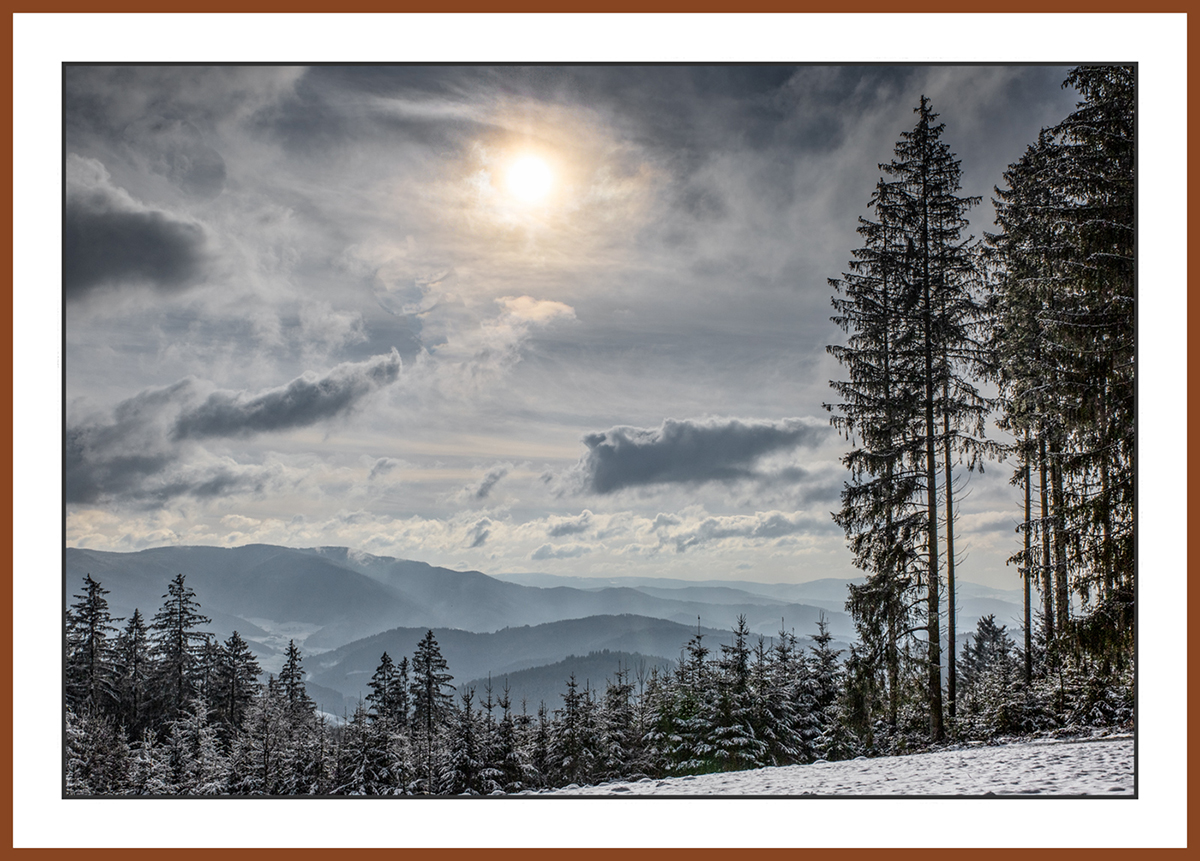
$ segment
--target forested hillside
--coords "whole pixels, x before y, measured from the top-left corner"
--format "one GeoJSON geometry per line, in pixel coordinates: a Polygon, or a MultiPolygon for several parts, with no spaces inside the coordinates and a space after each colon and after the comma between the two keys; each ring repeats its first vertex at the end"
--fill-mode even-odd
{"type": "MultiPolygon", "coordinates": [[[[889,738],[886,746],[858,731],[854,680],[822,623],[807,649],[787,630],[772,639],[751,636],[743,621],[716,650],[699,631],[686,642],[674,670],[618,665],[604,680],[581,682],[573,672],[562,680],[557,702],[514,703],[507,683],[454,686],[454,675],[432,630],[415,639],[412,656],[381,653],[368,685],[370,692],[345,722],[319,712],[306,687],[302,652],[290,642],[282,669],[262,683],[256,657],[236,631],[222,643],[203,631],[208,619],[182,574],[169,583],[165,602],[148,623],[138,610],[119,628],[108,609],[103,585],[88,577],[68,616],[66,793],[73,795],[332,795],[498,794],[619,779],[705,773],[921,750],[926,745],[919,729],[889,738]]],[[[1120,693],[1095,687],[1095,677],[1072,667],[1026,690],[1017,685],[1017,651],[1003,629],[987,618],[964,659],[964,709],[954,733],[958,739],[988,740],[1003,734],[1126,724],[1132,719],[1132,701],[1120,693]]]]}

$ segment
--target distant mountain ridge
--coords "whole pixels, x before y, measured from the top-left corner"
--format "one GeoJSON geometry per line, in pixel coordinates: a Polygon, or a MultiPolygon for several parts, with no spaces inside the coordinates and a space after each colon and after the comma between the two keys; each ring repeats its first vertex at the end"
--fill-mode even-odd
{"type": "MultiPolygon", "coordinates": [[[[721,645],[733,644],[733,631],[684,625],[666,620],[628,614],[614,616],[600,615],[529,626],[507,628],[496,632],[476,633],[450,628],[432,628],[455,684],[476,683],[490,674],[497,685],[505,675],[560,662],[570,655],[585,656],[593,652],[634,652],[665,665],[672,662],[696,633],[703,635],[703,645],[719,655],[721,645]]],[[[379,633],[310,658],[305,665],[315,683],[351,698],[366,695],[369,681],[385,651],[397,663],[402,656],[410,656],[427,629],[402,627],[379,633]]],[[[807,636],[799,637],[800,647],[807,648],[812,642],[807,636]]],[[[832,647],[846,649],[849,644],[835,640],[832,647]]],[[[591,678],[593,684],[602,686],[603,678],[591,678]]],[[[565,673],[559,683],[567,681],[565,673]]]]}
{"type": "MultiPolygon", "coordinates": [[[[212,623],[206,628],[223,640],[235,629],[247,639],[265,671],[277,672],[289,639],[300,644],[311,683],[334,710],[354,705],[386,649],[397,660],[411,653],[424,631],[434,629],[457,681],[497,677],[607,650],[673,661],[689,638],[700,630],[712,650],[731,641],[730,628],[744,615],[753,634],[773,637],[782,626],[807,642],[823,615],[836,639],[834,647],[846,649],[854,634],[850,619],[842,610],[849,581],[826,578],[792,585],[731,581],[694,582],[661,578],[572,578],[543,574],[490,576],[478,571],[460,571],[335,547],[296,549],[263,544],[232,548],[193,546],[156,548],[129,554],[70,548],[66,550],[67,605],[81,590],[84,575],[89,573],[107,589],[112,615],[127,618],[137,606],[148,622],[161,606],[169,581],[182,573],[212,623]]],[[[1019,593],[959,583],[959,631],[964,635],[973,631],[978,617],[990,613],[1012,629],[1020,614],[1019,593]]]]}
{"type": "MultiPolygon", "coordinates": [[[[735,597],[748,603],[759,602],[766,606],[788,602],[827,609],[832,630],[839,631],[837,614],[844,614],[848,585],[865,583],[864,578],[821,578],[798,583],[767,583],[720,579],[693,581],[674,578],[622,577],[576,577],[533,572],[493,574],[495,578],[515,583],[548,587],[568,583],[587,589],[628,587],[661,597],[670,597],[674,594],[704,597],[715,604],[735,597]]],[[[956,582],[959,630],[965,633],[973,632],[979,618],[990,614],[995,616],[997,624],[1005,624],[1012,630],[1019,626],[1023,613],[1023,597],[1020,588],[1007,589],[975,583],[959,578],[956,582]]]]}
{"type": "MultiPolygon", "coordinates": [[[[648,680],[652,669],[656,668],[661,676],[674,670],[675,660],[632,652],[600,650],[580,656],[572,654],[557,662],[462,682],[458,688],[472,687],[475,691],[477,704],[482,708],[486,700],[486,687],[491,684],[493,704],[497,702],[507,686],[511,712],[521,714],[523,705],[530,716],[535,714],[540,703],[544,702],[551,713],[562,704],[568,678],[574,674],[579,691],[590,690],[597,699],[603,699],[607,681],[615,681],[618,670],[626,670],[626,682],[633,686],[634,692],[640,694],[648,680]]],[[[497,706],[495,715],[501,714],[497,706]]]]}
{"type": "Polygon", "coordinates": [[[772,602],[718,603],[662,597],[626,586],[586,590],[563,584],[544,588],[510,583],[476,571],[456,571],[420,562],[361,554],[342,548],[293,549],[268,545],[249,545],[235,548],[201,547],[164,547],[127,554],[70,548],[66,552],[67,600],[79,591],[83,576],[89,573],[110,591],[109,601],[115,615],[128,615],[137,606],[149,619],[160,606],[167,584],[176,574],[183,573],[206,614],[213,616],[213,632],[225,637],[235,628],[247,636],[274,623],[299,622],[315,628],[303,638],[306,650],[333,648],[394,627],[450,627],[479,632],[598,615],[636,614],[717,628],[730,627],[744,614],[752,630],[762,633],[778,632],[781,620],[799,633],[810,633],[823,611],[835,633],[849,635],[852,628],[846,615],[809,605],[772,602]]]}

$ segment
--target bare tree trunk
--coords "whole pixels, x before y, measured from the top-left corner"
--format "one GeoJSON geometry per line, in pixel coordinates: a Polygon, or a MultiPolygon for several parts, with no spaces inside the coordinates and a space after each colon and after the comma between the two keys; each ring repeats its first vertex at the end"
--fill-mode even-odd
{"type": "Polygon", "coordinates": [[[1064,499],[1061,465],[1058,458],[1051,460],[1051,489],[1053,497],[1054,513],[1052,520],[1054,528],[1055,597],[1057,608],[1057,628],[1060,634],[1066,631],[1069,623],[1069,587],[1067,574],[1065,525],[1063,521],[1064,499]]]}
{"type": "Polygon", "coordinates": [[[1027,429],[1025,433],[1024,462],[1024,589],[1024,636],[1025,658],[1025,680],[1027,685],[1032,684],[1032,623],[1031,600],[1031,583],[1033,566],[1031,524],[1032,506],[1030,454],[1029,447],[1029,433],[1027,429]]]}
{"type": "Polygon", "coordinates": [[[1055,624],[1050,539],[1049,508],[1049,499],[1045,440],[1039,439],[1039,463],[1040,523],[1042,550],[1042,579],[1046,644],[1048,653],[1054,640],[1055,624]]]}
{"type": "MultiPolygon", "coordinates": [[[[943,413],[943,418],[945,471],[946,531],[947,597],[948,628],[947,645],[948,689],[947,693],[949,717],[953,719],[956,714],[956,629],[954,532],[953,527],[954,521],[950,430],[948,414],[943,413]]],[[[945,401],[949,401],[948,382],[943,380],[943,396],[945,401]]]]}
{"type": "Polygon", "coordinates": [[[936,429],[934,414],[934,394],[935,390],[934,365],[932,286],[930,281],[928,247],[929,243],[927,202],[929,193],[923,188],[923,216],[921,236],[924,330],[925,416],[925,434],[928,534],[927,543],[928,578],[927,608],[928,620],[928,670],[930,735],[935,742],[944,738],[941,686],[940,620],[940,603],[938,585],[939,566],[937,528],[937,492],[936,429]]]}

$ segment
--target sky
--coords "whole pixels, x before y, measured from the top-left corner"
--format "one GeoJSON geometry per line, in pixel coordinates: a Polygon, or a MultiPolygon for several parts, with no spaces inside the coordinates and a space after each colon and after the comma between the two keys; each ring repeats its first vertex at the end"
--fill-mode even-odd
{"type": "MultiPolygon", "coordinates": [[[[975,237],[992,230],[992,188],[1040,131],[1070,113],[1078,95],[1061,87],[1067,67],[1032,65],[726,65],[64,67],[65,205],[63,212],[66,424],[64,488],[67,545],[121,551],[182,544],[333,546],[481,571],[792,582],[858,575],[832,511],[838,509],[847,443],[829,425],[830,381],[845,375],[824,349],[845,337],[831,321],[829,281],[845,271],[870,194],[922,95],[928,96],[963,167],[963,193],[984,198],[968,215],[975,237]]],[[[1008,484],[1013,464],[987,462],[984,475],[960,473],[959,578],[1014,589],[1020,493],[1008,484]]]]}

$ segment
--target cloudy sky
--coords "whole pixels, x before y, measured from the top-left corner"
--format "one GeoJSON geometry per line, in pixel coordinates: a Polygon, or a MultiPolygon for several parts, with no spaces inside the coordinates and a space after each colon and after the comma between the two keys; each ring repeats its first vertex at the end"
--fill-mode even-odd
{"type": "MultiPolygon", "coordinates": [[[[824,349],[844,336],[831,322],[829,279],[845,271],[872,188],[922,94],[930,96],[964,169],[964,193],[985,198],[969,215],[975,236],[991,228],[991,189],[1039,130],[1069,114],[1076,99],[1061,66],[607,66],[66,67],[64,256],[67,543],[121,551],[173,544],[334,545],[482,571],[794,581],[855,574],[843,534],[830,518],[846,475],[838,460],[846,445],[828,426],[829,381],[843,374],[824,349]]],[[[1019,502],[1007,464],[990,464],[961,493],[962,578],[1013,588],[1019,502]]]]}

